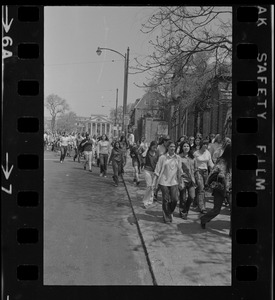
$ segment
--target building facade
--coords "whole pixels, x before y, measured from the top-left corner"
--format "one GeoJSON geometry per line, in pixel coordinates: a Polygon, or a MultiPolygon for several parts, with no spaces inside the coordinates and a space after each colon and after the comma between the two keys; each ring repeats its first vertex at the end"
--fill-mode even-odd
{"type": "Polygon", "coordinates": [[[112,122],[107,116],[98,114],[99,115],[93,114],[89,117],[79,117],[77,121],[77,125],[79,129],[79,132],[84,133],[88,133],[93,136],[100,136],[104,134],[105,134],[109,137],[113,137],[113,124],[112,122]]]}

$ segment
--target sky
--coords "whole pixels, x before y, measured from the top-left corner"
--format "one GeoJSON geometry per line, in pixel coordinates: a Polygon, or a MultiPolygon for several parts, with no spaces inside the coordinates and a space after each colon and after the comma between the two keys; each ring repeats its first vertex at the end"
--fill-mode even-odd
{"type": "MultiPolygon", "coordinates": [[[[67,101],[71,110],[79,116],[88,117],[92,114],[100,114],[109,115],[110,109],[115,107],[116,99],[116,89],[118,89],[118,106],[123,104],[124,62],[123,57],[110,51],[103,51],[99,57],[96,52],[98,46],[113,49],[125,55],[128,46],[130,50],[129,66],[134,65],[134,58],[143,56],[154,51],[148,42],[155,36],[143,34],[140,30],[142,25],[158,7],[135,7],[71,6],[52,7],[46,6],[44,12],[44,73],[45,77],[44,84],[44,95],[45,99],[49,94],[56,94],[67,101]]],[[[141,85],[146,81],[146,74],[129,74],[128,81],[128,92],[127,103],[132,103],[145,94],[144,89],[136,87],[134,83],[141,85]]],[[[49,112],[45,109],[45,116],[49,116],[49,112]]]]}

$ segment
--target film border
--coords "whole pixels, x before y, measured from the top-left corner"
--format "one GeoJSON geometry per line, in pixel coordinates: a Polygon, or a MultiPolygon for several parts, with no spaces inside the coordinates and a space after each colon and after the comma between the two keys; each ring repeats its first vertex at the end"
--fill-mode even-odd
{"type": "MultiPolygon", "coordinates": [[[[2,6],[2,25],[3,29],[2,42],[2,53],[5,57],[3,70],[4,86],[2,90],[2,239],[2,299],[72,299],[76,298],[85,299],[89,295],[102,298],[109,297],[111,292],[113,296],[128,297],[125,295],[133,295],[131,287],[124,287],[123,295],[120,287],[54,286],[43,286],[43,122],[44,102],[43,87],[44,83],[43,62],[43,31],[44,19],[43,6],[2,6]],[[39,46],[39,55],[34,58],[18,59],[19,48],[24,44],[39,46]],[[24,243],[24,231],[26,236],[31,236],[31,243],[24,243]]],[[[233,6],[233,96],[232,102],[233,116],[233,149],[235,158],[233,172],[232,255],[232,287],[185,287],[171,290],[167,286],[154,291],[155,297],[169,291],[176,296],[184,293],[198,299],[209,297],[229,299],[258,299],[259,295],[265,299],[271,295],[272,207],[272,128],[273,117],[271,107],[272,89],[271,6],[252,7],[251,11],[247,13],[251,7],[233,6]],[[237,45],[251,43],[258,46],[258,59],[238,59],[237,45]],[[256,242],[242,243],[242,238],[236,241],[240,230],[256,230],[257,234],[256,242]],[[258,22],[239,21],[241,15],[251,16],[256,7],[258,11],[258,22]],[[247,119],[256,119],[258,130],[254,132],[247,132],[247,119]],[[256,200],[254,207],[249,204],[249,198],[253,195],[256,200]],[[240,81],[251,85],[244,88],[240,85],[240,81]],[[242,125],[236,125],[240,117],[244,119],[242,125]]],[[[137,297],[144,294],[135,293],[137,297]]]]}

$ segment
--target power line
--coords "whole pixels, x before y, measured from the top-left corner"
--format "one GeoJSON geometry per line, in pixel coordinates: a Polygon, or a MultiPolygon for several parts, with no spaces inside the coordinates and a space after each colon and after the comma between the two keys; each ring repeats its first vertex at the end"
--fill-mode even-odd
{"type": "Polygon", "coordinates": [[[107,60],[103,61],[93,61],[79,62],[63,63],[51,64],[47,64],[43,65],[47,67],[48,66],[50,66],[69,65],[84,64],[99,63],[111,62],[124,61],[122,60],[107,60]]]}

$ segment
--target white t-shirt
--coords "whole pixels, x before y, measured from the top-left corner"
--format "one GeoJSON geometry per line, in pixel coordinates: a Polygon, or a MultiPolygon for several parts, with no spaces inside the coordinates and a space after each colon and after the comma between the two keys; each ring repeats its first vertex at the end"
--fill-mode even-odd
{"type": "Polygon", "coordinates": [[[193,155],[194,155],[195,160],[197,168],[200,169],[207,170],[209,165],[212,169],[214,165],[212,160],[210,152],[207,149],[202,155],[198,149],[197,151],[195,151],[193,155]]]}
{"type": "Polygon", "coordinates": [[[68,137],[61,136],[60,139],[60,145],[63,146],[68,146],[68,143],[70,138],[68,137]]]}
{"type": "Polygon", "coordinates": [[[128,141],[130,145],[133,145],[134,141],[134,134],[130,133],[132,134],[129,134],[128,141]]]}

